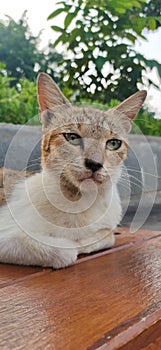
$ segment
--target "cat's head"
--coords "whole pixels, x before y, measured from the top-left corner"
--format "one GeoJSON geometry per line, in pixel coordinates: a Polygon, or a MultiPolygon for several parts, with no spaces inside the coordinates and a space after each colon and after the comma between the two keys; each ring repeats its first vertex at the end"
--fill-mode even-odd
{"type": "Polygon", "coordinates": [[[130,130],[132,121],[135,117],[144,102],[146,95],[146,91],[139,91],[111,110],[105,111],[87,107],[83,108],[72,106],[62,93],[54,81],[46,73],[40,73],[38,79],[38,97],[40,109],[40,116],[43,128],[42,149],[42,166],[48,171],[58,174],[64,183],[72,185],[78,188],[85,179],[89,179],[99,185],[109,180],[113,180],[117,179],[120,167],[123,161],[127,156],[127,136],[130,130]]]}

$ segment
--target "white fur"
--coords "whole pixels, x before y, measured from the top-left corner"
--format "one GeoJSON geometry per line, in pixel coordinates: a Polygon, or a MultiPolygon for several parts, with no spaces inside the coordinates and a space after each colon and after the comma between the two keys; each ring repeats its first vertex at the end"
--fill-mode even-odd
{"type": "Polygon", "coordinates": [[[74,213],[65,212],[56,208],[54,205],[60,202],[60,197],[55,189],[56,179],[50,177],[50,183],[47,178],[51,175],[44,171],[35,175],[16,185],[12,195],[7,205],[3,206],[0,210],[0,262],[29,265],[51,266],[54,268],[59,268],[67,266],[75,262],[79,253],[85,253],[104,248],[111,247],[114,243],[114,239],[113,230],[120,221],[121,215],[121,207],[116,184],[106,183],[98,186],[97,198],[93,205],[88,209],[82,212],[74,213]],[[49,185],[47,190],[44,188],[46,180],[49,185]],[[53,197],[54,203],[49,202],[53,197]],[[48,195],[50,192],[50,199],[48,195]]]}

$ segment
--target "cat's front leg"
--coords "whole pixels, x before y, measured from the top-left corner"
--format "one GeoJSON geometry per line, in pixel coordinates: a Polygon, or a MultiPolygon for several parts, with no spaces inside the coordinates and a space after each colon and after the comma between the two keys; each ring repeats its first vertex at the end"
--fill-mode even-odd
{"type": "Polygon", "coordinates": [[[67,239],[41,236],[35,238],[37,239],[31,238],[23,233],[17,233],[19,234],[11,233],[13,234],[0,235],[0,262],[5,263],[24,265],[30,265],[47,267],[51,267],[55,269],[66,267],[73,264],[77,260],[78,251],[74,242],[67,239]]]}
{"type": "Polygon", "coordinates": [[[99,231],[92,237],[80,240],[79,245],[79,254],[85,254],[100,250],[110,248],[115,244],[115,237],[113,231],[109,231],[109,229],[104,229],[99,231]]]}

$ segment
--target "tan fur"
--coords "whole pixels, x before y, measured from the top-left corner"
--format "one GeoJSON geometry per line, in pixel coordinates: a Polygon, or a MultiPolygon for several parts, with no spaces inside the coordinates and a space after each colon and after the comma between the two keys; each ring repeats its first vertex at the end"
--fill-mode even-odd
{"type": "Polygon", "coordinates": [[[111,111],[102,111],[91,108],[78,108],[71,105],[63,95],[57,86],[48,75],[41,73],[38,78],[38,96],[43,133],[41,149],[42,153],[42,171],[16,186],[8,205],[1,208],[0,225],[0,261],[4,262],[31,265],[51,266],[57,268],[68,266],[76,261],[78,254],[111,247],[114,243],[114,230],[121,220],[121,205],[116,183],[120,179],[123,160],[127,157],[128,142],[127,135],[130,130],[132,120],[140,108],[146,96],[146,91],[138,92],[111,111]],[[112,150],[107,148],[107,142],[112,139],[116,139],[122,143],[118,149],[112,150]],[[65,134],[74,134],[79,135],[80,144],[74,145],[68,141],[65,134]],[[98,167],[92,169],[91,164],[98,167]]]}
{"type": "MultiPolygon", "coordinates": [[[[73,167],[73,171],[75,172],[77,167],[79,166],[86,176],[87,171],[84,167],[84,161],[86,157],[98,162],[103,162],[105,168],[109,168],[109,177],[110,175],[110,167],[112,172],[122,161],[122,159],[126,159],[127,153],[127,135],[124,130],[124,119],[118,125],[118,113],[114,111],[110,113],[90,108],[79,108],[67,105],[67,109],[65,105],[64,106],[53,108],[53,117],[50,122],[44,130],[42,141],[42,166],[51,170],[56,171],[56,159],[63,161],[63,159],[68,159],[73,167]],[[83,150],[72,145],[66,141],[63,135],[66,132],[79,134],[84,141],[84,148],[83,150]],[[112,138],[121,138],[122,142],[121,150],[112,152],[105,149],[105,142],[112,138]],[[72,125],[71,121],[75,121],[72,125]],[[55,158],[53,161],[53,153],[55,158]],[[55,131],[55,125],[57,126],[55,131]],[[74,161],[76,158],[76,164],[74,161]]],[[[66,178],[70,183],[73,178],[73,185],[80,187],[74,175],[74,180],[71,173],[71,167],[67,166],[67,169],[63,169],[66,175],[66,178]],[[70,179],[67,178],[69,174],[70,179]]],[[[102,174],[104,173],[104,169],[102,169],[102,174]]]]}

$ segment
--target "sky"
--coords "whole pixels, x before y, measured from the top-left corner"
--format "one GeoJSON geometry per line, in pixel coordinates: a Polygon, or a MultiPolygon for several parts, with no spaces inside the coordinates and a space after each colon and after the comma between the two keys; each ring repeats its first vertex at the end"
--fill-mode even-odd
{"type": "MultiPolygon", "coordinates": [[[[5,15],[11,16],[14,20],[18,20],[21,16],[24,11],[27,10],[28,16],[28,22],[32,32],[36,36],[42,28],[43,29],[42,36],[42,47],[46,46],[50,39],[53,43],[56,38],[54,32],[50,27],[51,25],[56,24],[61,25],[61,23],[56,23],[51,20],[47,22],[47,18],[54,10],[56,1],[48,0],[16,0],[12,1],[10,0],[6,0],[1,2],[1,6],[0,19],[5,19],[5,15]]],[[[147,41],[140,40],[136,46],[137,50],[141,53],[147,58],[156,60],[161,63],[161,29],[153,33],[146,34],[147,41]]],[[[150,110],[156,112],[156,116],[161,118],[161,88],[159,92],[154,88],[150,88],[148,91],[147,103],[150,110]]],[[[150,78],[161,85],[161,80],[158,75],[154,68],[154,71],[150,74],[150,78]]],[[[59,19],[60,22],[60,16],[59,19]]]]}

